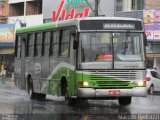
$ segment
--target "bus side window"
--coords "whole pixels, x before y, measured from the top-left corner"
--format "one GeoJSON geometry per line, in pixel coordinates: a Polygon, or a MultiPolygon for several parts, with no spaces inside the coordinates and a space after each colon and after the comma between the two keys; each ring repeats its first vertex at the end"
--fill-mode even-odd
{"type": "Polygon", "coordinates": [[[35,45],[35,54],[34,52],[35,57],[41,57],[42,49],[42,41],[43,33],[41,32],[36,34],[35,45]]]}
{"type": "Polygon", "coordinates": [[[43,44],[43,50],[42,48],[43,52],[43,56],[49,56],[49,49],[51,37],[51,31],[46,31],[44,34],[44,38],[43,41],[44,39],[43,44]]]}
{"type": "Polygon", "coordinates": [[[59,40],[60,34],[59,36],[60,32],[61,31],[57,30],[52,32],[52,38],[51,36],[52,40],[51,38],[50,52],[50,56],[58,57],[56,56],[58,56],[59,46],[59,40]]]}
{"type": "Polygon", "coordinates": [[[60,43],[60,47],[59,56],[62,57],[69,57],[70,44],[69,46],[70,42],[70,30],[62,30],[60,43]]]}
{"type": "Polygon", "coordinates": [[[16,47],[16,57],[19,58],[21,57],[21,41],[22,37],[21,36],[17,36],[16,47]]]}
{"type": "Polygon", "coordinates": [[[34,45],[35,33],[33,33],[29,34],[29,35],[27,43],[27,57],[33,57],[34,49],[34,45]]]}

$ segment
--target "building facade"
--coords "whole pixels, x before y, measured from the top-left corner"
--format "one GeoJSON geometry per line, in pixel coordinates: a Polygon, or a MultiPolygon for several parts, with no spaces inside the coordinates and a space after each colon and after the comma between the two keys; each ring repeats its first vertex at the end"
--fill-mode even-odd
{"type": "MultiPolygon", "coordinates": [[[[64,8],[65,9],[67,10],[67,14],[68,13],[73,9],[71,8],[75,8],[76,12],[80,12],[84,10],[85,8],[89,8],[90,10],[90,15],[88,16],[94,16],[95,4],[95,0],[66,0],[64,8]]],[[[43,2],[43,15],[44,23],[49,22],[53,21],[52,20],[52,16],[53,18],[52,13],[54,11],[58,11],[59,8],[62,0],[53,0],[55,1],[47,0],[43,0],[46,2],[43,2]]],[[[99,15],[103,16],[107,16],[112,17],[114,16],[114,2],[116,1],[112,0],[99,0],[98,10],[99,14],[99,15]]]]}
{"type": "Polygon", "coordinates": [[[11,24],[15,24],[15,28],[20,27],[20,22],[25,23],[27,27],[28,26],[43,24],[43,19],[42,8],[43,0],[9,0],[9,10],[8,23],[11,24]]]}
{"type": "MultiPolygon", "coordinates": [[[[42,8],[43,0],[1,0],[0,3],[0,17],[1,15],[0,24],[1,22],[0,27],[0,66],[3,64],[1,63],[5,64],[6,74],[7,76],[11,76],[12,71],[13,73],[14,54],[14,50],[15,34],[16,29],[22,27],[26,26],[30,26],[34,25],[43,24],[43,19],[42,8]]],[[[0,73],[1,71],[1,66],[0,68],[0,73]]]]}
{"type": "Polygon", "coordinates": [[[129,2],[130,5],[126,7],[125,5],[129,0],[116,0],[115,6],[120,6],[121,10],[115,12],[115,16],[122,17],[126,17],[141,18],[144,23],[145,30],[147,37],[147,44],[146,48],[147,58],[147,64],[146,64],[148,68],[156,68],[159,72],[160,70],[160,31],[159,33],[160,28],[158,23],[160,22],[160,2],[159,0],[140,0],[142,1],[134,0],[130,0],[130,4],[129,2]],[[121,4],[119,4],[119,1],[121,1],[121,4]],[[135,6],[135,7],[132,6],[136,5],[135,6]],[[134,8],[136,9],[133,9],[134,8]]]}
{"type": "Polygon", "coordinates": [[[115,12],[119,12],[124,11],[122,12],[137,10],[142,10],[144,8],[145,0],[115,0],[115,12]]]}

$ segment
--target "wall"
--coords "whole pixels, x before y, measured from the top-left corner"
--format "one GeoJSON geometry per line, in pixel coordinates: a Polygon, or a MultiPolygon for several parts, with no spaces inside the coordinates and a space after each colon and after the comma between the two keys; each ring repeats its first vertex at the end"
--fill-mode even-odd
{"type": "Polygon", "coordinates": [[[19,25],[17,19],[21,20],[23,22],[27,23],[27,26],[31,26],[36,25],[43,24],[43,15],[42,14],[40,15],[31,15],[26,17],[26,16],[11,17],[9,17],[8,22],[9,23],[14,23],[15,24],[16,22],[16,27],[19,28],[20,27],[20,23],[19,25]]]}
{"type": "Polygon", "coordinates": [[[160,10],[160,0],[145,0],[145,9],[155,9],[160,10]],[[153,3],[153,1],[154,1],[154,2],[153,3]]]}
{"type": "MultiPolygon", "coordinates": [[[[21,9],[18,9],[18,10],[21,10],[23,12],[23,14],[19,14],[19,15],[16,14],[16,15],[14,15],[15,13],[13,13],[14,11],[12,9],[10,11],[12,14],[8,17],[8,23],[12,23],[12,24],[15,24],[16,23],[16,25],[15,28],[19,28],[20,27],[20,24],[18,23],[19,20],[26,23],[27,26],[39,25],[39,24],[43,24],[43,14],[41,13],[40,14],[37,13],[37,14],[35,13],[36,10],[35,9],[33,6],[35,6],[34,2],[32,2],[33,3],[33,6],[31,4],[28,4],[28,5],[31,5],[31,6],[28,6],[26,7],[27,4],[26,4],[26,1],[35,1],[35,0],[9,0],[9,3],[10,5],[14,5],[15,4],[15,5],[20,3],[23,3],[24,4],[24,8],[21,9]],[[26,10],[26,8],[30,10],[26,10]],[[26,16],[26,13],[27,13],[27,16],[26,16]],[[34,15],[31,15],[31,14],[34,14],[34,15]],[[13,14],[13,16],[12,15],[13,14]]],[[[31,3],[31,2],[27,2],[27,3],[31,3]]],[[[17,6],[18,7],[18,6],[17,6]]]]}

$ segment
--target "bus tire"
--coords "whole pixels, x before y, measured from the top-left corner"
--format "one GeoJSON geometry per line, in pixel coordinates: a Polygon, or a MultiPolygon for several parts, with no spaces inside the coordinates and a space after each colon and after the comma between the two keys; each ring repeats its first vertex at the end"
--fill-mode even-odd
{"type": "Polygon", "coordinates": [[[65,101],[67,105],[72,106],[76,104],[77,100],[74,98],[69,97],[69,95],[67,91],[66,92],[65,97],[65,101]]]}
{"type": "Polygon", "coordinates": [[[37,94],[37,99],[40,100],[45,100],[46,98],[46,94],[38,93],[37,94]]]}
{"type": "Polygon", "coordinates": [[[31,77],[29,78],[28,79],[28,93],[30,97],[30,99],[35,99],[36,97],[36,93],[34,93],[33,86],[33,82],[31,77]]]}
{"type": "Polygon", "coordinates": [[[131,104],[131,98],[133,97],[128,96],[130,97],[119,97],[118,99],[119,105],[127,105],[131,104]]]}

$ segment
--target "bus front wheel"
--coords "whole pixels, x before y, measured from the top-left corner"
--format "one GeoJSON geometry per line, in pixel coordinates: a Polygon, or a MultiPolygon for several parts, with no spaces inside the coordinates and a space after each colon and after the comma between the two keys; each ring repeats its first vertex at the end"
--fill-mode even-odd
{"type": "Polygon", "coordinates": [[[131,98],[133,97],[119,97],[118,99],[119,105],[127,105],[131,104],[131,98]]]}
{"type": "Polygon", "coordinates": [[[65,96],[65,101],[68,105],[72,105],[71,106],[76,104],[76,99],[74,98],[69,97],[67,90],[65,96]]]}

